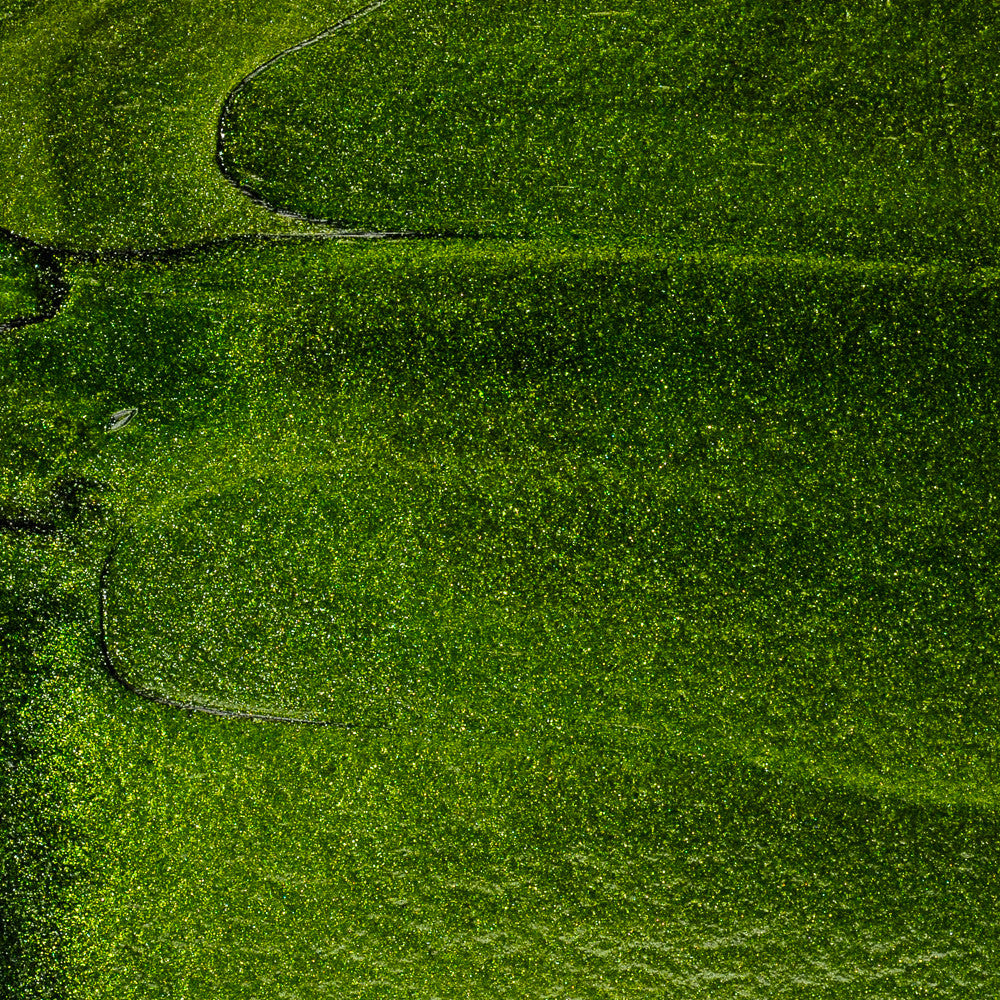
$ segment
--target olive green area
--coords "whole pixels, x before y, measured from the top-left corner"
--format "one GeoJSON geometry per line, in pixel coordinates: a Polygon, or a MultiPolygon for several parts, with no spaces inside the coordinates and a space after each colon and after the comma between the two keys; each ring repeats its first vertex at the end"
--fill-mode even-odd
{"type": "Polygon", "coordinates": [[[331,242],[231,247],[166,263],[69,265],[73,294],[56,320],[15,332],[2,343],[5,503],[59,526],[57,536],[3,535],[5,591],[26,607],[47,609],[18,631],[25,671],[3,700],[38,749],[38,764],[14,773],[11,799],[43,784],[53,820],[39,862],[63,875],[17,887],[9,905],[25,940],[53,942],[71,996],[232,998],[288,990],[301,997],[612,995],[885,996],[986,994],[997,988],[996,799],[997,416],[996,272],[725,255],[660,244],[454,242],[390,244],[331,242]],[[117,542],[108,582],[108,643],[125,673],[167,697],[334,720],[323,729],[197,716],[132,697],[103,673],[96,632],[98,568],[117,542]],[[26,917],[38,884],[50,892],[35,926],[26,917]],[[111,412],[139,407],[127,428],[105,431],[111,412]]]}
{"type": "Polygon", "coordinates": [[[707,245],[738,245],[752,252],[805,252],[882,259],[996,261],[998,240],[997,121],[1000,116],[993,55],[1000,45],[994,4],[981,0],[953,3],[801,2],[586,0],[429,3],[397,0],[315,45],[278,60],[240,93],[227,123],[227,163],[240,180],[276,205],[350,225],[485,234],[653,233],[686,237],[707,245]]]}
{"type": "MultiPolygon", "coordinates": [[[[155,262],[60,254],[72,290],[57,317],[0,336],[0,1000],[486,997],[968,997],[998,993],[997,649],[998,467],[995,18],[989,4],[481,4],[392,2],[342,32],[279,59],[237,95],[226,163],[276,204],[363,227],[461,231],[505,239],[398,243],[236,242],[155,262]],[[220,718],[150,703],[119,686],[102,662],[98,581],[107,557],[107,643],[116,665],[136,684],[169,699],[325,721],[324,728],[220,718]],[[137,418],[111,432],[111,414],[132,406],[137,418]]],[[[221,176],[214,163],[219,107],[252,69],[357,8],[337,0],[161,4],[160,0],[0,0],[0,225],[43,242],[82,248],[151,247],[304,227],[254,205],[221,176]]],[[[0,250],[0,322],[53,302],[57,285],[44,253],[0,250]]]]}
{"type": "Polygon", "coordinates": [[[0,225],[44,243],[89,247],[152,247],[248,232],[285,232],[291,225],[251,203],[220,175],[215,162],[217,117],[224,98],[241,77],[278,52],[354,10],[349,0],[270,0],[266,4],[234,0],[190,0],[176,5],[154,0],[6,0],[0,4],[0,197],[0,225]]]}
{"type": "Polygon", "coordinates": [[[364,737],[323,730],[194,717],[123,699],[93,668],[90,643],[62,634],[58,656],[75,681],[49,690],[67,702],[64,718],[45,732],[56,752],[73,753],[78,770],[75,822],[88,832],[70,977],[74,996],[91,998],[180,996],[209,1000],[284,993],[301,998],[517,998],[550,994],[586,997],[834,997],[963,996],[995,993],[1000,912],[994,892],[998,826],[989,814],[919,808],[811,787],[751,766],[725,762],[709,745],[698,755],[640,735],[583,735],[552,726],[496,737],[431,727],[399,727],[364,737]]]}
{"type": "MultiPolygon", "coordinates": [[[[825,772],[840,769],[873,790],[890,782],[901,795],[994,803],[995,712],[996,498],[990,471],[996,453],[996,404],[978,374],[994,363],[995,275],[805,264],[626,249],[540,248],[531,242],[514,253],[506,245],[313,249],[289,267],[291,292],[267,305],[269,324],[300,313],[289,340],[324,373],[266,382],[251,402],[206,404],[202,445],[227,459],[195,485],[131,521],[109,579],[109,631],[115,656],[142,687],[223,707],[303,716],[371,729],[396,719],[436,717],[488,727],[553,716],[575,725],[716,726],[758,755],[825,772]],[[860,279],[859,302],[836,305],[860,279]],[[752,330],[747,347],[731,342],[734,330],[752,330]],[[340,269],[324,295],[320,275],[340,269]],[[802,312],[787,310],[796,285],[802,312]]],[[[258,312],[274,271],[264,267],[244,294],[258,312]]],[[[221,346],[204,385],[226,384],[221,346]]],[[[155,314],[146,319],[150,333],[173,325],[155,314]]],[[[114,289],[124,307],[137,293],[114,289]]]]}
{"type": "Polygon", "coordinates": [[[36,280],[35,271],[29,258],[23,251],[0,239],[0,326],[15,320],[20,317],[34,314],[39,309],[35,293],[36,280]]]}

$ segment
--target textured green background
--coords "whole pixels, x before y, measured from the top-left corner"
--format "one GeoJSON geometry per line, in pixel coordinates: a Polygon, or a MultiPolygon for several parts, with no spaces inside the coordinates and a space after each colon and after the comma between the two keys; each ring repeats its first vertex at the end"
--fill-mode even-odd
{"type": "MultiPolygon", "coordinates": [[[[59,249],[71,293],[56,317],[4,333],[0,342],[0,518],[51,532],[0,531],[0,625],[1,997],[812,997],[988,995],[997,988],[997,410],[993,126],[988,5],[712,4],[604,18],[597,4],[518,5],[503,36],[499,4],[469,33],[471,5],[388,6],[344,32],[276,62],[233,110],[233,156],[256,156],[254,185],[282,204],[364,225],[464,230],[493,238],[371,243],[325,239],[231,240],[169,256],[77,252],[309,229],[265,212],[226,184],[213,163],[215,120],[228,91],[252,67],[350,11],[332,3],[159,5],[11,3],[1,7],[0,98],[19,124],[1,130],[2,225],[59,249]],[[589,160],[574,179],[595,197],[570,203],[523,172],[505,132],[490,133],[511,185],[459,185],[447,112],[422,153],[411,141],[423,92],[474,108],[480,92],[523,118],[537,107],[504,91],[505,81],[543,79],[558,108],[585,99],[530,66],[546,50],[603,87],[587,107],[612,107],[691,167],[640,191],[589,160]],[[117,543],[108,575],[108,645],[132,680],[167,697],[338,722],[321,729],[190,714],[130,696],[103,671],[98,638],[98,570],[117,543]],[[350,198],[334,180],[345,122],[389,143],[382,159],[357,150],[350,198]],[[638,114],[646,83],[666,77],[668,107],[736,130],[662,129],[664,107],[638,114]],[[734,105],[758,122],[765,173],[745,179],[749,120],[733,124],[734,105]],[[444,24],[448,42],[417,88],[407,82],[444,24]],[[875,155],[874,133],[891,119],[898,157],[875,155]],[[802,183],[802,196],[778,198],[782,170],[802,183]],[[110,414],[133,405],[137,418],[109,434],[110,414]],[[430,197],[421,184],[430,163],[442,183],[430,197]],[[385,172],[405,162],[404,183],[387,186],[385,172]],[[458,69],[477,58],[476,88],[458,69]]],[[[43,251],[13,247],[0,258],[1,323],[44,307],[52,273],[43,251]]],[[[509,133],[543,145],[548,132],[516,119],[509,133]]]]}

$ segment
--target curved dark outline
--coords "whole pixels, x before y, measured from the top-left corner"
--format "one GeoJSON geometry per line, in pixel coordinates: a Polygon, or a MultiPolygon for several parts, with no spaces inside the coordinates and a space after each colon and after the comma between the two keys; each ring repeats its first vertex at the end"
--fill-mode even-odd
{"type": "Polygon", "coordinates": [[[343,221],[310,216],[280,207],[266,199],[260,192],[241,182],[227,162],[225,146],[226,132],[226,120],[231,112],[234,101],[250,82],[265,71],[273,64],[288,55],[315,44],[387,4],[390,0],[375,0],[365,7],[304,40],[281,51],[250,71],[232,88],[221,106],[217,122],[216,135],[216,164],[221,174],[230,184],[254,203],[281,217],[312,223],[347,229],[349,225],[343,221]]]}
{"type": "Polygon", "coordinates": [[[111,655],[107,635],[107,581],[109,570],[121,544],[120,537],[113,544],[103,563],[99,576],[99,632],[98,639],[103,667],[108,676],[129,692],[148,701],[170,708],[230,718],[291,724],[334,727],[346,729],[351,728],[347,724],[328,720],[291,717],[228,709],[197,702],[185,702],[173,699],[147,688],[140,687],[132,682],[116,665],[111,655]]]}
{"type": "Polygon", "coordinates": [[[223,177],[238,191],[254,203],[277,216],[307,223],[328,226],[340,231],[332,237],[425,238],[442,238],[479,239],[479,234],[444,230],[431,232],[372,232],[354,229],[348,221],[307,215],[280,206],[270,201],[257,190],[242,182],[227,162],[226,151],[226,122],[236,98],[253,80],[282,58],[319,42],[388,4],[391,0],[375,0],[363,8],[304,40],[281,51],[246,74],[231,90],[221,106],[216,126],[216,164],[223,177]]]}
{"type": "Polygon", "coordinates": [[[420,240],[450,238],[476,239],[476,236],[446,233],[397,231],[345,231],[332,233],[264,234],[238,234],[173,246],[146,248],[129,247],[89,250],[40,243],[0,226],[0,241],[16,247],[35,261],[37,274],[32,289],[39,306],[38,312],[14,317],[0,324],[0,334],[55,319],[73,288],[65,276],[63,261],[96,264],[114,262],[135,262],[166,263],[235,245],[260,246],[282,243],[292,244],[346,240],[420,240]]]}
{"type": "MultiPolygon", "coordinates": [[[[0,325],[0,333],[52,319],[58,314],[70,291],[60,258],[87,263],[118,261],[164,262],[235,244],[258,245],[350,239],[477,239],[478,235],[446,232],[376,231],[352,230],[335,221],[311,217],[288,211],[270,203],[257,192],[241,183],[229,169],[225,159],[225,121],[235,96],[252,80],[280,58],[320,41],[386,4],[390,0],[376,0],[362,9],[268,59],[245,76],[233,87],[222,104],[217,124],[216,162],[222,176],[234,187],[252,201],[276,215],[309,223],[331,226],[341,231],[328,233],[236,235],[175,246],[141,249],[130,248],[83,250],[44,244],[0,227],[0,238],[35,258],[39,275],[34,290],[40,306],[38,313],[15,318],[0,325]]],[[[134,695],[165,707],[235,719],[354,729],[347,723],[226,709],[195,702],[181,702],[135,684],[115,665],[107,640],[107,584],[109,570],[121,543],[119,535],[104,559],[98,578],[99,618],[98,641],[104,670],[111,679],[134,695]]],[[[0,515],[0,532],[54,535],[59,531],[53,523],[16,515],[12,517],[0,515]]]]}
{"type": "Polygon", "coordinates": [[[0,228],[0,241],[13,246],[35,263],[36,274],[32,283],[32,291],[39,307],[37,312],[14,317],[0,324],[0,334],[52,319],[57,315],[70,290],[69,284],[66,280],[62,266],[57,256],[59,252],[56,248],[48,247],[4,228],[0,228]]]}

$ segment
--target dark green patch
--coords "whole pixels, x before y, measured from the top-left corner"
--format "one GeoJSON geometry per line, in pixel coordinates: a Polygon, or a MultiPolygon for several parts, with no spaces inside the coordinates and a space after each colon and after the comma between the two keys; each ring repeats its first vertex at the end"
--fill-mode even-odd
{"type": "MultiPolygon", "coordinates": [[[[233,244],[153,259],[65,257],[73,291],[58,317],[0,338],[0,682],[3,996],[219,1000],[290,992],[304,998],[717,995],[991,996],[997,988],[996,651],[997,327],[991,23],[986,5],[689,6],[506,5],[395,5],[275,65],[239,94],[232,151],[247,183],[304,210],[376,226],[558,236],[553,241],[233,244]],[[322,716],[354,731],[224,719],[154,704],[121,688],[101,657],[98,581],[109,552],[107,630],[115,660],[147,688],[195,702],[322,716]]],[[[40,238],[120,247],[288,226],[251,207],[215,171],[215,114],[246,71],[347,11],[342,4],[111,4],[9,4],[0,56],[0,100],[17,126],[0,135],[0,209],[7,224],[40,238]]],[[[7,289],[52,304],[59,258],[33,251],[0,266],[7,289]]]]}
{"type": "Polygon", "coordinates": [[[706,245],[740,245],[758,252],[808,252],[884,259],[995,261],[998,238],[995,123],[999,111],[989,55],[997,44],[994,10],[980,0],[950,5],[701,3],[583,0],[503,3],[390,3],[319,43],[280,59],[235,95],[226,120],[226,164],[239,181],[279,206],[352,226],[487,234],[652,233],[686,237],[706,245]]]}
{"type": "Polygon", "coordinates": [[[0,239],[0,327],[19,322],[41,311],[38,295],[39,276],[36,268],[37,264],[28,251],[0,239]]]}
{"type": "Polygon", "coordinates": [[[59,321],[73,350],[46,353],[31,330],[9,347],[10,363],[37,383],[75,388],[82,439],[35,475],[77,466],[108,486],[113,519],[128,526],[109,574],[108,639],[115,662],[138,686],[184,702],[317,718],[366,729],[416,717],[502,730],[537,715],[581,727],[639,725],[657,732],[710,728],[755,758],[809,769],[834,756],[848,781],[899,780],[900,794],[988,801],[991,747],[988,625],[997,537],[976,526],[992,494],[981,456],[995,452],[994,402],[979,380],[994,356],[982,333],[994,312],[991,275],[782,262],[703,256],[661,246],[521,245],[513,268],[505,245],[425,244],[407,247],[336,244],[220,250],[184,264],[78,269],[79,298],[59,321]],[[925,764],[922,785],[908,762],[930,736],[949,747],[925,764]],[[128,402],[141,408],[135,420],[112,436],[106,417],[128,402]],[[875,709],[870,698],[881,683],[893,698],[875,709]]]}
{"type": "Polygon", "coordinates": [[[110,996],[136,982],[152,994],[180,981],[192,997],[237,997],[280,976],[310,995],[440,993],[460,966],[458,994],[536,993],[568,980],[586,994],[630,968],[628,940],[641,941],[643,989],[667,989],[697,968],[779,976],[810,951],[809,934],[842,941],[825,959],[851,982],[882,983],[851,914],[904,912],[921,927],[919,940],[888,916],[866,918],[863,933],[909,954],[950,934],[941,960],[902,982],[987,982],[995,912],[982,888],[993,857],[996,565],[999,541],[990,529],[997,436],[993,273],[713,255],[662,244],[419,243],[223,247],[166,264],[74,265],[74,296],[58,319],[7,338],[2,357],[9,424],[8,506],[58,522],[55,538],[12,537],[38,568],[35,587],[59,584],[91,609],[36,645],[55,671],[41,704],[52,758],[80,776],[63,789],[81,877],[55,893],[72,946],[66,964],[81,996],[110,996]],[[140,685],[181,700],[337,721],[355,733],[201,717],[132,698],[103,672],[95,635],[98,568],[116,536],[121,543],[109,574],[108,639],[117,663],[140,685]],[[903,800],[914,810],[912,847],[899,848],[882,806],[903,800]],[[967,833],[932,833],[926,815],[974,809],[967,833]],[[61,511],[60,482],[97,483],[72,511],[61,511]],[[130,405],[138,416],[109,434],[109,416],[130,405]],[[883,833],[848,844],[845,822],[883,833]],[[950,862],[960,835],[968,858],[950,862]],[[815,887],[788,897],[788,882],[815,887]]]}

